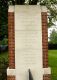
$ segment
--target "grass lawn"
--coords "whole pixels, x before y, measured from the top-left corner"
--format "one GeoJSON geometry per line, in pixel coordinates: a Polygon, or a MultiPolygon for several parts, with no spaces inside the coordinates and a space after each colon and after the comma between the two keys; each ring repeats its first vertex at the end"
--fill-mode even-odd
{"type": "Polygon", "coordinates": [[[52,77],[51,75],[52,79],[50,80],[57,80],[57,50],[49,50],[48,52],[48,56],[49,66],[51,67],[52,77]]]}
{"type": "MultiPolygon", "coordinates": [[[[51,75],[52,79],[50,80],[57,80],[57,50],[49,50],[48,53],[48,58],[49,66],[51,67],[52,77],[51,75]]],[[[2,52],[4,53],[0,53],[0,58],[4,58],[7,62],[8,60],[8,52],[2,52]]]]}

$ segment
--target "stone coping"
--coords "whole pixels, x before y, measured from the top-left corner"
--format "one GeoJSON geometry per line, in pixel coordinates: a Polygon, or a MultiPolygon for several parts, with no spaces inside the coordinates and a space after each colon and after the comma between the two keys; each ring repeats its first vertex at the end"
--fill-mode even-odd
{"type": "MultiPolygon", "coordinates": [[[[9,69],[8,67],[7,72],[7,76],[15,76],[16,74],[16,69],[9,69]]],[[[43,73],[43,75],[46,74],[51,74],[51,68],[49,67],[47,68],[43,68],[41,69],[41,73],[43,73]]]]}
{"type": "Polygon", "coordinates": [[[22,7],[20,6],[27,7],[38,7],[39,10],[40,8],[41,12],[47,12],[47,10],[46,6],[34,5],[14,5],[16,6],[10,5],[8,11],[9,12],[14,12],[16,7],[22,7]]]}

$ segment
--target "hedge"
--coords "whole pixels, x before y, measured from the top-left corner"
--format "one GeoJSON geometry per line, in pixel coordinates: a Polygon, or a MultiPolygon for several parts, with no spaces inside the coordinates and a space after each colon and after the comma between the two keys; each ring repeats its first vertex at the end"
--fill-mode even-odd
{"type": "Polygon", "coordinates": [[[52,49],[50,50],[54,49],[57,50],[57,44],[52,44],[48,43],[48,49],[52,49]]]}
{"type": "Polygon", "coordinates": [[[8,61],[7,62],[4,58],[0,58],[0,80],[7,80],[7,73],[8,61]]]}

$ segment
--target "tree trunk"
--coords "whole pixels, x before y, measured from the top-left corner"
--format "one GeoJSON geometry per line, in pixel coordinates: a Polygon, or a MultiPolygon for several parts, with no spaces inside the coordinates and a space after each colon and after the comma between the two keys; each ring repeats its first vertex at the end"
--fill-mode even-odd
{"type": "Polygon", "coordinates": [[[16,4],[19,5],[23,5],[25,1],[26,0],[16,0],[16,4]]]}

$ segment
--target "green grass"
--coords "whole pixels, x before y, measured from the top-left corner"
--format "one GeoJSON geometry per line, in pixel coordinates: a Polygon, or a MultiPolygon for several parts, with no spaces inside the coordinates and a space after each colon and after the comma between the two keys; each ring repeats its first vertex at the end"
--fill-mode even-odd
{"type": "MultiPolygon", "coordinates": [[[[51,68],[51,74],[52,72],[51,76],[51,80],[57,80],[57,50],[49,50],[48,53],[48,59],[49,65],[51,68]]],[[[0,53],[0,58],[4,58],[7,62],[8,60],[8,52],[2,52],[4,53],[0,53]]]]}
{"type": "Polygon", "coordinates": [[[51,67],[51,71],[52,75],[51,76],[51,80],[57,80],[57,50],[49,50],[48,53],[48,58],[49,66],[51,67]]]}

